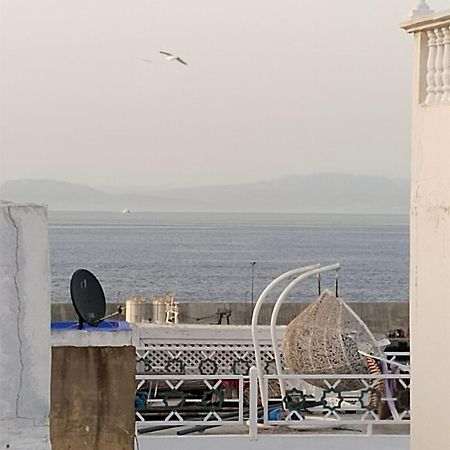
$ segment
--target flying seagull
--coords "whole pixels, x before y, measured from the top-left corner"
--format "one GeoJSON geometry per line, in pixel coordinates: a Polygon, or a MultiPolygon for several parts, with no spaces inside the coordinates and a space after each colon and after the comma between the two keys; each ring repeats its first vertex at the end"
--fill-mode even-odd
{"type": "Polygon", "coordinates": [[[181,57],[176,56],[171,53],[163,51],[160,51],[161,54],[166,55],[166,59],[169,61],[171,61],[175,60],[185,65],[187,65],[187,63],[180,58],[181,57]]]}

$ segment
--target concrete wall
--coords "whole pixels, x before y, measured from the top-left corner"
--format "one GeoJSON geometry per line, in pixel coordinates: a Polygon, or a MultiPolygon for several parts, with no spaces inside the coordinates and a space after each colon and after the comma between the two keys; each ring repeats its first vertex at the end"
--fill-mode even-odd
{"type": "MultiPolygon", "coordinates": [[[[446,357],[450,340],[450,117],[450,102],[423,104],[427,82],[435,83],[436,77],[427,80],[427,30],[432,34],[437,27],[450,26],[450,10],[405,26],[406,31],[415,33],[414,85],[413,96],[412,155],[411,230],[411,270],[410,275],[411,291],[411,339],[413,375],[411,397],[412,412],[411,445],[412,450],[433,449],[447,449],[450,444],[449,421],[445,409],[450,402],[450,391],[448,387],[450,368],[450,359],[446,357]]],[[[446,52],[450,52],[450,45],[446,44],[446,52]]],[[[437,66],[428,64],[433,71],[437,66]]]]}
{"type": "Polygon", "coordinates": [[[138,346],[140,342],[133,340],[133,331],[94,332],[90,332],[82,330],[72,329],[74,330],[54,330],[51,334],[51,343],[52,347],[63,346],[88,347],[102,346],[107,347],[132,346],[138,346]]]}
{"type": "MultiPolygon", "coordinates": [[[[377,303],[353,302],[349,304],[364,321],[375,335],[380,336],[393,329],[401,328],[406,331],[409,327],[409,304],[405,302],[383,302],[377,303]]],[[[251,305],[247,303],[218,303],[193,302],[189,303],[180,303],[179,323],[196,324],[217,324],[217,310],[231,309],[230,323],[234,325],[250,324],[250,313],[251,305]]],[[[281,326],[287,324],[309,304],[307,303],[286,303],[281,308],[278,322],[281,326]]],[[[76,315],[71,304],[52,304],[52,320],[56,321],[69,320],[76,320],[76,315]]],[[[259,324],[269,325],[273,304],[265,304],[261,311],[259,324]]],[[[145,316],[148,319],[152,317],[152,305],[148,303],[145,316]]],[[[112,312],[117,311],[117,304],[110,304],[107,309],[112,312]]],[[[225,317],[221,323],[226,324],[225,317]]]]}
{"type": "Polygon", "coordinates": [[[135,372],[136,364],[134,347],[123,346],[121,347],[54,347],[52,361],[51,408],[51,437],[53,450],[87,449],[91,450],[133,450],[135,419],[134,401],[135,393],[135,372]]]}
{"type": "MultiPolygon", "coordinates": [[[[409,436],[327,436],[323,435],[318,436],[306,435],[299,436],[295,435],[259,435],[257,439],[251,440],[246,436],[186,436],[170,439],[170,450],[183,450],[187,449],[204,450],[227,450],[231,449],[238,450],[272,450],[276,449],[283,450],[377,450],[409,450],[409,436]]],[[[164,448],[168,441],[167,436],[139,436],[139,450],[151,450],[164,448]]]]}
{"type": "Polygon", "coordinates": [[[448,387],[450,368],[450,359],[441,356],[447,354],[450,340],[450,136],[450,106],[429,108],[423,107],[416,108],[414,119],[412,183],[411,226],[411,323],[413,352],[412,361],[414,372],[412,403],[414,418],[412,429],[412,450],[427,448],[446,448],[449,444],[448,417],[429,403],[429,399],[433,399],[440,404],[447,405],[450,401],[450,391],[448,387]]]}
{"type": "Polygon", "coordinates": [[[0,448],[5,448],[42,450],[50,448],[48,423],[50,382],[50,281],[48,253],[47,212],[43,206],[0,203],[0,302],[2,322],[0,328],[0,448]]]}

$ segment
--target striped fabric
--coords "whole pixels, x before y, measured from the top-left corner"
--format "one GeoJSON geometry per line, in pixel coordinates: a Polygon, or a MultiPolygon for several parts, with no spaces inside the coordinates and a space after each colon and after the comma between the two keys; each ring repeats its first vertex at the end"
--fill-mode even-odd
{"type": "MultiPolygon", "coordinates": [[[[377,409],[379,406],[381,397],[383,396],[383,380],[381,379],[376,381],[375,379],[371,387],[375,391],[370,395],[368,404],[369,408],[373,409],[377,409]]],[[[378,361],[373,358],[367,357],[366,360],[369,374],[374,375],[380,375],[383,373],[378,361]]]]}

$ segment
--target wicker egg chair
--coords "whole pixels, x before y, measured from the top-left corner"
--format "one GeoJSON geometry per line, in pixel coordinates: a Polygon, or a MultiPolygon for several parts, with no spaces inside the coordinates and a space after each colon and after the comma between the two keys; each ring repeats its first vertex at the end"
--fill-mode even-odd
{"type": "MultiPolygon", "coordinates": [[[[292,373],[301,374],[368,374],[366,359],[358,351],[376,355],[380,355],[375,339],[370,331],[364,323],[344,301],[325,290],[317,299],[288,324],[284,337],[283,354],[285,362],[292,373]]],[[[334,387],[334,391],[349,391],[359,389],[363,386],[360,381],[343,379],[334,387]]],[[[328,387],[324,380],[307,380],[310,384],[324,389],[328,387]]],[[[333,385],[336,381],[329,379],[328,384],[333,385]]]]}

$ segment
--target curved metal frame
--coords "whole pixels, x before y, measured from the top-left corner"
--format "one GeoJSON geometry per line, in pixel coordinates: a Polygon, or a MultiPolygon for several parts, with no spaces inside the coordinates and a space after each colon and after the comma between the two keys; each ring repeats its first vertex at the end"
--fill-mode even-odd
{"type": "MultiPolygon", "coordinates": [[[[272,312],[270,328],[272,343],[278,375],[282,375],[283,373],[281,362],[281,357],[278,345],[278,342],[276,334],[276,327],[278,315],[281,306],[292,289],[299,283],[308,277],[326,272],[340,269],[340,263],[335,264],[313,269],[307,272],[302,274],[292,281],[283,291],[279,296],[272,312]]],[[[280,386],[282,397],[284,398],[286,394],[284,380],[280,380],[280,386]]]]}
{"type": "Polygon", "coordinates": [[[261,358],[261,348],[259,344],[257,330],[259,314],[263,303],[273,288],[282,281],[292,276],[297,275],[319,268],[321,264],[315,264],[313,265],[307,266],[291,270],[284,273],[276,278],[270,283],[267,286],[260,295],[256,303],[253,311],[251,327],[255,356],[256,366],[258,374],[260,394],[263,402],[265,401],[265,395],[263,387],[263,381],[264,373],[261,358]]]}

